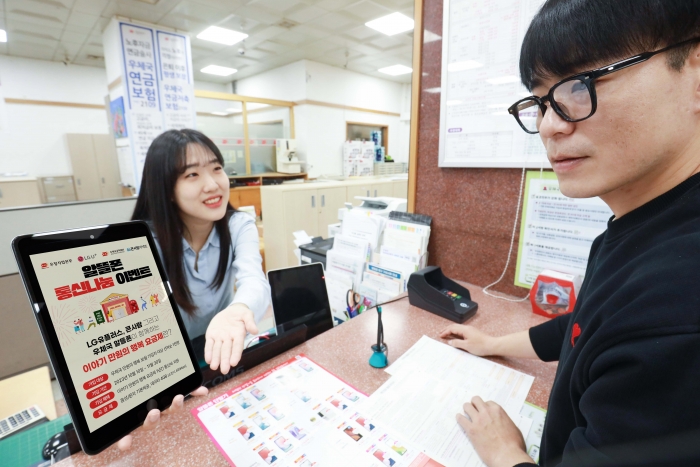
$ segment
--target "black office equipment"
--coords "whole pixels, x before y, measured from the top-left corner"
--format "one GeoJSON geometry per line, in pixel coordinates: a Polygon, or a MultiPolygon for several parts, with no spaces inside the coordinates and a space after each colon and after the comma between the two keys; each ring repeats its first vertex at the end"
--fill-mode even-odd
{"type": "Polygon", "coordinates": [[[305,265],[269,271],[268,274],[271,290],[272,306],[277,327],[279,332],[286,332],[303,324],[308,328],[306,339],[310,339],[319,334],[333,328],[333,320],[325,282],[325,275],[323,266],[318,263],[305,265]]]}
{"type": "Polygon", "coordinates": [[[444,276],[440,268],[435,266],[430,266],[412,274],[409,278],[407,287],[410,304],[455,322],[462,323],[473,316],[478,308],[478,304],[472,301],[469,290],[444,276]]]}
{"type": "Polygon", "coordinates": [[[301,261],[308,264],[315,263],[319,263],[323,264],[325,270],[326,264],[327,252],[334,246],[334,238],[332,237],[324,240],[321,236],[312,238],[312,243],[306,244],[300,246],[301,261]]]}

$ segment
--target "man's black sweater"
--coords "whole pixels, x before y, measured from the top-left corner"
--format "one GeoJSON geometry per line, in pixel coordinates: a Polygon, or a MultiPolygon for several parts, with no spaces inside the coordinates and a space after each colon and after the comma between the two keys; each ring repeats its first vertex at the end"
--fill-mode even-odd
{"type": "MultiPolygon", "coordinates": [[[[555,319],[530,329],[529,335],[536,353],[544,361],[560,361],[551,392],[539,463],[544,466],[580,464],[581,455],[585,457],[587,465],[619,465],[631,461],[630,457],[663,438],[662,446],[671,446],[685,434],[700,429],[700,174],[696,174],[671,190],[616,220],[609,221],[607,230],[594,241],[590,253],[586,275],[573,313],[555,319]],[[637,442],[638,448],[619,449],[637,442]]],[[[662,456],[679,455],[688,461],[688,453],[658,452],[662,456]]]]}

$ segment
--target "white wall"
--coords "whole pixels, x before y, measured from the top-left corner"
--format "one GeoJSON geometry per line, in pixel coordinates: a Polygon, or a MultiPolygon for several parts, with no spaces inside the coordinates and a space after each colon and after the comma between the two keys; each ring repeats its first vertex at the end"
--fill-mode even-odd
{"type": "Polygon", "coordinates": [[[410,85],[380,79],[311,61],[302,60],[295,63],[240,80],[236,84],[236,92],[242,95],[299,102],[304,101],[315,101],[401,114],[401,117],[308,104],[294,106],[295,126],[298,152],[301,159],[307,162],[307,170],[312,177],[342,174],[342,145],[346,137],[346,122],[352,122],[389,125],[389,154],[398,162],[408,162],[410,130],[410,85]]]}
{"type": "Polygon", "coordinates": [[[299,101],[307,98],[306,75],[306,60],[302,60],[297,62],[264,72],[249,78],[238,80],[235,87],[237,94],[252,97],[292,101],[299,101]]]}
{"type": "MultiPolygon", "coordinates": [[[[64,138],[65,133],[109,134],[107,113],[106,109],[91,109],[42,105],[4,104],[4,118],[0,118],[0,172],[26,172],[31,176],[67,175],[73,173],[64,138]]],[[[0,98],[7,98],[104,105],[104,98],[108,93],[106,71],[102,68],[73,65],[65,65],[61,63],[0,55],[0,98]]],[[[223,92],[231,92],[231,84],[195,82],[195,89],[223,92]]]]}
{"type": "MultiPolygon", "coordinates": [[[[65,133],[92,133],[105,134],[109,132],[107,115],[105,109],[88,109],[42,105],[6,104],[6,123],[0,131],[0,172],[28,172],[30,176],[65,175],[72,173],[64,138],[65,133]]],[[[67,102],[104,105],[104,97],[107,93],[106,73],[104,69],[46,61],[4,56],[0,56],[0,80],[5,98],[67,102]]]]}

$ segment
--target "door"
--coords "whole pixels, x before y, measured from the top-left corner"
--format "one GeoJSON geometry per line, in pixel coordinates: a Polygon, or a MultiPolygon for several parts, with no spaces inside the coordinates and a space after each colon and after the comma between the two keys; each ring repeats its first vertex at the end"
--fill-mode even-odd
{"type": "Polygon", "coordinates": [[[285,226],[284,230],[285,240],[287,244],[287,266],[291,266],[298,265],[298,261],[293,251],[297,248],[294,244],[293,232],[303,230],[310,236],[313,237],[318,235],[319,202],[317,189],[305,189],[303,190],[291,190],[284,193],[284,210],[285,226]]]}
{"type": "Polygon", "coordinates": [[[80,201],[99,199],[101,198],[101,193],[97,166],[95,161],[93,141],[91,134],[65,134],[72,166],[77,198],[80,201]]]}
{"type": "Polygon", "coordinates": [[[372,185],[371,190],[371,196],[376,197],[393,197],[393,189],[392,182],[386,182],[384,183],[376,183],[372,185]]]}
{"type": "Polygon", "coordinates": [[[92,135],[95,159],[98,173],[98,180],[102,199],[122,197],[120,178],[115,141],[110,134],[97,134],[92,135]]]}
{"type": "Polygon", "coordinates": [[[346,187],[337,187],[333,188],[325,188],[317,190],[320,202],[318,222],[318,235],[327,238],[328,236],[328,225],[338,223],[338,210],[344,207],[347,192],[346,187]]]}

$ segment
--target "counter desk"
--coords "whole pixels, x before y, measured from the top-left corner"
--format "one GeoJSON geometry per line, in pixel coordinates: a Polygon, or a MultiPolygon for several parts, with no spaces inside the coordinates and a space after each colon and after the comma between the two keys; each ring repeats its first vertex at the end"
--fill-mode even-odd
{"type": "MultiPolygon", "coordinates": [[[[81,452],[57,464],[61,466],[89,466],[128,465],[169,466],[179,465],[196,466],[229,466],[227,462],[189,411],[299,354],[304,354],[339,378],[370,395],[391,377],[386,372],[369,366],[370,346],[376,341],[377,321],[376,311],[371,310],[213,388],[207,396],[188,400],[183,411],[165,416],[157,428],[148,432],[137,429],[131,450],[121,453],[115,445],[96,456],[88,456],[81,452]]],[[[382,307],[386,343],[389,349],[389,364],[396,360],[424,335],[439,340],[439,333],[452,322],[410,305],[407,297],[382,307]]],[[[547,320],[532,313],[529,302],[514,303],[484,295],[478,286],[463,284],[471,291],[472,299],[480,305],[475,317],[466,323],[493,335],[502,335],[527,329],[547,320]]],[[[526,400],[546,409],[557,365],[536,360],[489,358],[494,361],[534,376],[535,381],[526,400]]],[[[455,414],[444,414],[451,418],[455,414]]]]}

